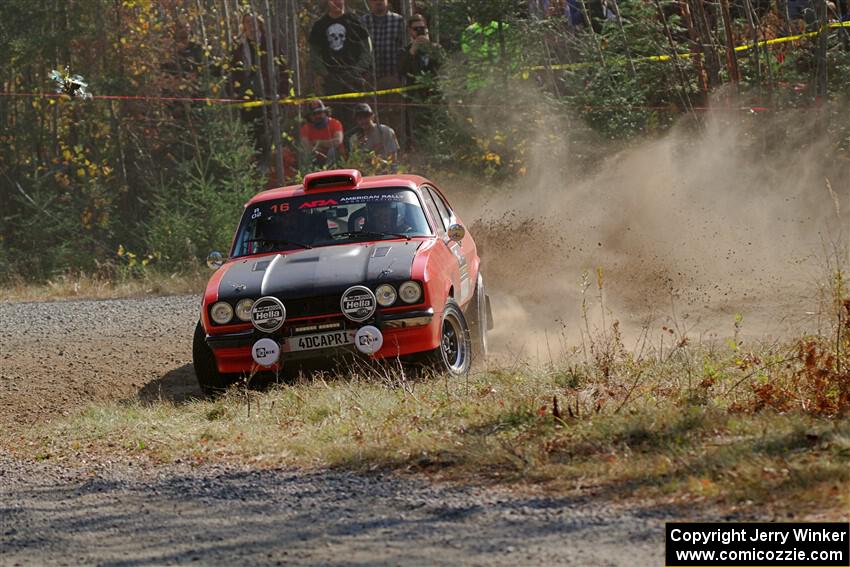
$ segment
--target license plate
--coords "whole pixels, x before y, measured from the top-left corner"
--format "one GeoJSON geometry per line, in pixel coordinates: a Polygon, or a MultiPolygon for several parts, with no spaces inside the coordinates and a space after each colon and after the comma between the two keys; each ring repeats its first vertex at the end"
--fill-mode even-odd
{"type": "Polygon", "coordinates": [[[290,352],[347,346],[353,344],[355,333],[354,331],[336,331],[334,332],[290,337],[286,339],[284,350],[290,352]]]}

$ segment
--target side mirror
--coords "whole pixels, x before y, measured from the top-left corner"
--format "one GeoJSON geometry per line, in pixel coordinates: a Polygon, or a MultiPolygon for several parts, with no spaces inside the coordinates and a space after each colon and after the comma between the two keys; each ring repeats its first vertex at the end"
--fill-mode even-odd
{"type": "Polygon", "coordinates": [[[466,230],[462,225],[458,224],[452,224],[448,229],[447,233],[450,240],[454,242],[460,242],[464,238],[466,234],[466,230]]]}
{"type": "Polygon", "coordinates": [[[224,263],[225,259],[221,253],[217,251],[211,251],[207,257],[206,261],[207,265],[210,269],[215,270],[219,269],[224,263]]]}

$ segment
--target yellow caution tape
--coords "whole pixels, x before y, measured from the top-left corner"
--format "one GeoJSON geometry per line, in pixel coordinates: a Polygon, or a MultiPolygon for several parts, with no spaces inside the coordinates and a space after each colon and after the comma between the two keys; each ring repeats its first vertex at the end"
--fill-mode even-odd
{"type": "MultiPolygon", "coordinates": [[[[278,103],[282,105],[299,105],[320,97],[323,101],[344,100],[380,96],[391,94],[398,94],[426,88],[428,86],[419,84],[387,89],[357,92],[343,93],[319,97],[315,96],[305,97],[290,97],[279,99],[278,103]]],[[[742,52],[758,47],[768,46],[797,41],[807,38],[817,36],[822,30],[818,30],[801,34],[759,41],[755,43],[738,46],[733,49],[737,52],[742,52]]],[[[595,66],[597,62],[579,62],[563,64],[531,66],[523,69],[519,76],[524,79],[529,79],[532,72],[570,70],[595,66]]],[[[632,60],[636,62],[650,61],[655,62],[665,62],[676,59],[691,59],[696,54],[688,52],[671,55],[659,55],[642,57],[632,60]]],[[[255,100],[238,104],[243,108],[250,108],[274,104],[272,100],[255,100]]],[[[838,28],[850,27],[850,22],[833,22],[825,26],[831,29],[838,28]]],[[[623,58],[616,58],[613,62],[622,64],[629,60],[623,58]]]]}
{"type": "MultiPolygon", "coordinates": [[[[279,99],[278,103],[282,105],[299,105],[320,98],[324,101],[343,100],[387,95],[390,94],[399,94],[411,91],[424,89],[427,85],[411,85],[407,86],[378,90],[358,92],[341,93],[332,95],[303,97],[289,97],[279,99]]],[[[243,108],[251,108],[273,104],[274,101],[268,100],[256,100],[242,103],[239,106],[243,108]]]]}
{"type": "MultiPolygon", "coordinates": [[[[797,41],[819,35],[820,30],[800,34],[760,41],[753,44],[749,44],[738,46],[733,49],[737,52],[743,52],[758,47],[768,46],[797,41]]],[[[528,73],[536,71],[559,70],[569,70],[586,67],[595,66],[597,63],[589,62],[576,63],[560,64],[548,66],[534,66],[525,69],[522,74],[523,78],[528,78],[528,73]]],[[[660,62],[664,62],[676,59],[690,59],[696,54],[688,52],[671,55],[662,55],[648,56],[635,59],[632,61],[639,62],[645,61],[660,62]]],[[[831,29],[850,27],[850,22],[832,22],[826,26],[831,29]]],[[[628,59],[618,58],[612,62],[621,63],[625,63],[628,59]]]]}
{"type": "MultiPolygon", "coordinates": [[[[745,51],[757,47],[761,47],[767,45],[772,45],[796,41],[806,38],[813,37],[819,35],[822,30],[815,31],[797,35],[783,37],[760,41],[754,44],[749,44],[736,47],[734,51],[745,51]]],[[[825,26],[831,29],[839,28],[850,27],[850,22],[832,22],[825,26]]]]}

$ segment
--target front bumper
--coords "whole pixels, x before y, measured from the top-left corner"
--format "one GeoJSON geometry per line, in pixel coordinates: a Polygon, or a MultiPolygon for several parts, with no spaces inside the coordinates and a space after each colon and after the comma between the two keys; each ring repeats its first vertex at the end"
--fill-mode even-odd
{"type": "MultiPolygon", "coordinates": [[[[239,373],[263,370],[275,370],[290,362],[310,360],[328,359],[343,356],[361,355],[351,346],[281,353],[280,362],[269,368],[259,367],[252,358],[251,349],[254,343],[261,338],[271,338],[280,342],[285,338],[300,336],[294,332],[297,327],[309,326],[309,321],[300,321],[286,324],[279,332],[269,335],[253,329],[221,335],[206,336],[206,341],[214,353],[219,373],[239,373]]],[[[343,322],[343,329],[353,330],[366,325],[373,325],[379,328],[383,335],[383,344],[380,350],[370,358],[377,359],[393,358],[433,350],[439,346],[439,318],[432,308],[380,314],[374,320],[357,324],[341,317],[333,321],[343,322]]],[[[328,323],[329,319],[323,319],[322,323],[328,323]]]]}

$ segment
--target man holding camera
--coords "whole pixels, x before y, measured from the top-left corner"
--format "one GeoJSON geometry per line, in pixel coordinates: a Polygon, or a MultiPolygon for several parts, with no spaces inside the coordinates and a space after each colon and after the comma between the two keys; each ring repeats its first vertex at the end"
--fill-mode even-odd
{"type": "MultiPolygon", "coordinates": [[[[427,23],[424,16],[420,14],[416,14],[409,19],[407,27],[409,42],[401,52],[399,58],[399,72],[405,85],[411,85],[424,80],[426,82],[433,79],[442,64],[444,57],[442,49],[439,44],[432,42],[427,23]]],[[[414,137],[419,124],[426,123],[432,118],[430,109],[427,105],[438,94],[433,88],[409,92],[409,98],[415,104],[406,108],[405,117],[405,138],[407,150],[414,146],[414,137]]]]}

